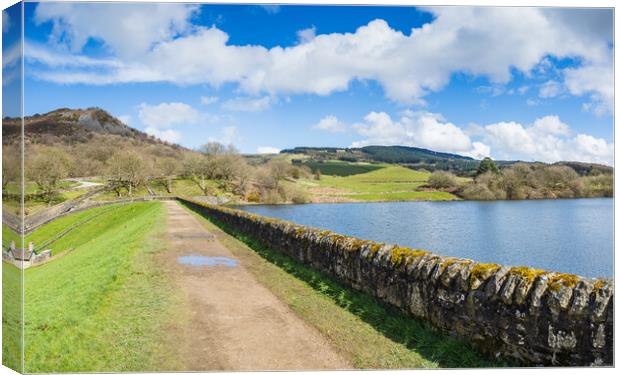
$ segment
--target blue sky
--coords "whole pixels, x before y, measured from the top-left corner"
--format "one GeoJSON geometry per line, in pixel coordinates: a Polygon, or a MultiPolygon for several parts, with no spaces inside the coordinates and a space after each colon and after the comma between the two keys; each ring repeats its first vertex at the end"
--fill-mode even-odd
{"type": "Polygon", "coordinates": [[[267,152],[297,146],[360,146],[374,144],[401,144],[480,157],[547,161],[574,160],[613,163],[613,25],[611,10],[536,8],[499,8],[445,7],[421,9],[410,7],[274,6],[229,5],[25,3],[25,113],[43,113],[59,107],[84,108],[94,106],[102,107],[136,128],[192,148],[211,140],[232,143],[245,153],[267,152]]]}

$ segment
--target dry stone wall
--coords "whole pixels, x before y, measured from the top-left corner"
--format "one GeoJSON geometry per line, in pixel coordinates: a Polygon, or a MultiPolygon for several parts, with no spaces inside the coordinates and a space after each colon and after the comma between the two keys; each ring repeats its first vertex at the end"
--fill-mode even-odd
{"type": "Polygon", "coordinates": [[[613,365],[613,280],[593,280],[577,276],[537,270],[525,267],[509,267],[435,255],[429,252],[363,240],[229,208],[214,206],[191,200],[179,199],[191,208],[302,262],[309,266],[333,276],[343,283],[366,293],[419,319],[427,320],[441,331],[468,339],[483,351],[492,355],[513,358],[525,365],[613,365]]]}

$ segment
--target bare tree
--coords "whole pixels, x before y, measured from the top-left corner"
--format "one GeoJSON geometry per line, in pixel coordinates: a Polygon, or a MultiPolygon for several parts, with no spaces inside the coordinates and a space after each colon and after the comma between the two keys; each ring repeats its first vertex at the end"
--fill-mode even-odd
{"type": "Polygon", "coordinates": [[[35,182],[38,188],[44,196],[48,204],[51,204],[57,191],[59,182],[68,176],[71,163],[71,158],[65,151],[53,148],[44,147],[37,149],[34,158],[29,161],[26,169],[29,179],[35,182]]]}
{"type": "Polygon", "coordinates": [[[19,181],[21,165],[20,160],[19,148],[13,147],[4,146],[2,152],[2,186],[3,192],[6,188],[8,183],[15,182],[19,181]]]}
{"type": "Polygon", "coordinates": [[[143,158],[137,153],[133,151],[127,152],[116,152],[108,161],[108,169],[112,186],[112,187],[120,197],[120,192],[122,187],[126,188],[129,196],[132,196],[133,190],[142,183],[145,182],[148,176],[147,166],[143,158]]]}
{"type": "Polygon", "coordinates": [[[290,168],[290,164],[283,160],[273,159],[267,163],[267,166],[273,179],[274,183],[274,187],[276,190],[279,186],[279,182],[283,179],[289,174],[290,168]]]}
{"type": "Polygon", "coordinates": [[[158,160],[157,164],[157,168],[161,177],[165,180],[165,185],[167,193],[172,193],[172,180],[174,176],[178,170],[178,162],[171,158],[166,158],[158,160]]]}
{"type": "Polygon", "coordinates": [[[187,155],[184,164],[185,173],[187,177],[188,177],[198,185],[202,192],[206,195],[208,191],[206,183],[207,176],[208,170],[207,160],[204,155],[193,153],[187,155]]]}

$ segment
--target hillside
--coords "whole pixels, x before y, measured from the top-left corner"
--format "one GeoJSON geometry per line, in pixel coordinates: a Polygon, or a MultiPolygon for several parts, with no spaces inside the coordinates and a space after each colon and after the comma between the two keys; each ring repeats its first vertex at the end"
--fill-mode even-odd
{"type": "MultiPolygon", "coordinates": [[[[476,173],[480,161],[469,157],[456,154],[439,152],[422,148],[403,146],[368,146],[360,148],[306,147],[298,147],[282,150],[281,154],[298,155],[303,155],[307,160],[298,160],[299,163],[306,165],[313,170],[320,169],[322,173],[332,165],[321,165],[325,160],[338,160],[346,162],[362,162],[399,164],[417,170],[425,169],[430,171],[441,170],[450,171],[458,175],[473,177],[476,173]]],[[[600,164],[574,161],[561,161],[551,164],[559,166],[567,166],[582,176],[605,174],[613,174],[613,167],[600,164]]],[[[532,165],[545,165],[545,163],[535,162],[526,162],[515,160],[495,160],[496,164],[501,168],[509,167],[517,163],[532,165]]],[[[372,166],[367,166],[368,170],[374,169],[372,166]]]]}
{"type": "Polygon", "coordinates": [[[315,161],[328,160],[338,160],[354,162],[367,162],[390,163],[401,164],[416,169],[437,170],[449,170],[461,174],[469,174],[477,169],[479,162],[472,158],[456,154],[439,152],[422,148],[403,146],[368,146],[360,148],[328,148],[298,147],[291,149],[282,150],[281,153],[290,154],[298,154],[306,155],[315,161]]]}
{"type": "MultiPolygon", "coordinates": [[[[178,149],[182,147],[162,141],[141,131],[128,126],[101,108],[76,109],[60,108],[44,114],[37,114],[25,117],[24,122],[25,126],[24,131],[26,144],[67,145],[73,145],[77,143],[87,143],[100,140],[104,136],[112,136],[118,140],[130,140],[137,144],[162,146],[166,148],[178,149]]],[[[20,134],[20,128],[21,122],[20,118],[3,118],[2,123],[3,145],[15,144],[20,134]]]]}

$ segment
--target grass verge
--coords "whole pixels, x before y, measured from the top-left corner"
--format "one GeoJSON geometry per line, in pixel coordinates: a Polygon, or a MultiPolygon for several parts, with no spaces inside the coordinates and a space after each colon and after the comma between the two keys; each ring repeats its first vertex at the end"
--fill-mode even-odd
{"type": "Polygon", "coordinates": [[[2,262],[2,364],[19,372],[22,372],[21,365],[21,338],[22,331],[21,326],[22,312],[21,308],[22,304],[21,286],[22,284],[21,271],[16,267],[6,262],[2,262]]]}
{"type": "Polygon", "coordinates": [[[155,264],[155,255],[162,250],[158,236],[164,230],[164,206],[159,202],[145,202],[121,206],[74,230],[60,240],[75,247],[73,251],[60,258],[25,271],[25,370],[29,372],[102,372],[125,371],[158,371],[178,368],[179,358],[173,346],[166,342],[165,327],[173,319],[171,307],[177,305],[173,288],[166,276],[155,264]]]}
{"type": "Polygon", "coordinates": [[[447,367],[452,368],[504,366],[503,362],[491,360],[478,353],[466,342],[436,332],[428,325],[380,303],[370,296],[343,286],[332,278],[308,267],[287,256],[270,249],[220,223],[208,219],[186,206],[204,225],[211,232],[228,248],[261,283],[267,287],[305,321],[316,327],[358,369],[390,369],[447,367]]]}

